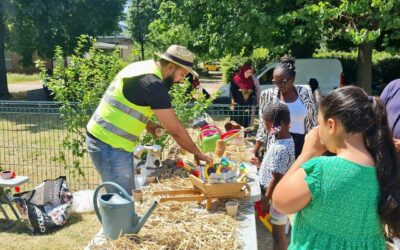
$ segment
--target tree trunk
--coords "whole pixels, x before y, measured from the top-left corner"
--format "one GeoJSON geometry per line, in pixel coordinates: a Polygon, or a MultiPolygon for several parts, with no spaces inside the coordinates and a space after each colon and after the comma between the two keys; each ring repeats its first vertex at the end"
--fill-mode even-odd
{"type": "Polygon", "coordinates": [[[140,43],[141,47],[141,56],[143,61],[145,57],[144,52],[145,52],[144,49],[144,43],[142,38],[140,43]]]}
{"type": "Polygon", "coordinates": [[[357,86],[361,87],[362,88],[369,94],[371,94],[372,86],[372,53],[374,45],[373,43],[366,43],[358,46],[358,55],[357,76],[357,86]]]}
{"type": "Polygon", "coordinates": [[[140,21],[140,17],[139,4],[140,0],[136,0],[136,12],[137,10],[136,17],[136,24],[137,34],[138,42],[140,43],[141,49],[141,60],[144,60],[144,45],[142,36],[141,32],[140,21]]]}
{"type": "Polygon", "coordinates": [[[5,54],[5,44],[4,39],[5,33],[4,14],[4,10],[3,1],[0,1],[0,97],[3,98],[8,98],[10,95],[8,88],[7,79],[6,69],[5,54]]]}

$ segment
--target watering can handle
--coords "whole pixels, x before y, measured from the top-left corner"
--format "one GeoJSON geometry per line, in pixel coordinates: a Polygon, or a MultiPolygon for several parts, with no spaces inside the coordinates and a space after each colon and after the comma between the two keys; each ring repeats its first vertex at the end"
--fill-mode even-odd
{"type": "Polygon", "coordinates": [[[118,184],[113,182],[105,182],[103,183],[97,187],[94,193],[93,199],[94,209],[99,220],[102,224],[102,220],[98,207],[98,198],[97,200],[98,193],[102,187],[108,185],[113,186],[119,190],[119,194],[120,194],[125,198],[131,200],[131,198],[127,192],[118,184]]]}
{"type": "Polygon", "coordinates": [[[200,130],[202,131],[205,130],[209,130],[214,129],[218,130],[219,133],[222,134],[221,131],[217,126],[213,125],[207,125],[203,126],[200,130]]]}
{"type": "Polygon", "coordinates": [[[209,128],[202,130],[197,137],[197,143],[199,144],[201,140],[201,138],[204,132],[211,131],[217,131],[220,137],[221,135],[221,133],[219,129],[218,128],[214,129],[216,128],[209,128]]]}

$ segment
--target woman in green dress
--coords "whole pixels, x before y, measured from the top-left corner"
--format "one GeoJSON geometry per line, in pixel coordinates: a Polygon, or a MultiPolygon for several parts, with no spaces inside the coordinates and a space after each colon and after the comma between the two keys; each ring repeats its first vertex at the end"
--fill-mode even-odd
{"type": "Polygon", "coordinates": [[[296,213],[294,221],[289,249],[385,249],[385,224],[389,237],[400,237],[400,180],[399,163],[397,158],[384,107],[378,98],[369,97],[362,89],[350,86],[332,91],[321,103],[318,118],[319,126],[315,128],[307,135],[302,153],[277,186],[273,194],[273,201],[279,211],[287,214],[296,213]],[[337,155],[333,156],[321,156],[326,150],[337,155]]]}

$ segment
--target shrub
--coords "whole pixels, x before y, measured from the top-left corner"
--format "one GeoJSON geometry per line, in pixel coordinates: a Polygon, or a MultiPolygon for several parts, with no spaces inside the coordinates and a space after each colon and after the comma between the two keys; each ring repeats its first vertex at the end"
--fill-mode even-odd
{"type": "MultiPolygon", "coordinates": [[[[62,141],[62,147],[71,152],[73,156],[72,160],[67,156],[63,150],[59,152],[59,156],[55,159],[63,164],[66,169],[70,170],[72,174],[77,173],[84,177],[84,173],[81,168],[81,160],[86,152],[85,138],[86,132],[86,125],[90,118],[94,110],[99,103],[106,89],[120,70],[126,65],[119,57],[119,51],[115,49],[114,53],[109,54],[94,48],[86,36],[82,36],[79,40],[77,47],[73,55],[68,57],[68,65],[66,66],[63,52],[59,46],[56,50],[54,60],[56,65],[52,76],[48,75],[43,62],[39,61],[36,62],[37,66],[41,71],[41,78],[45,81],[46,85],[53,94],[56,101],[60,102],[60,113],[65,122],[68,134],[62,141]],[[85,50],[89,47],[88,52],[85,50]]],[[[215,95],[208,99],[202,94],[198,97],[193,105],[188,105],[192,98],[193,92],[189,93],[187,90],[190,85],[187,81],[183,84],[174,84],[170,92],[174,108],[180,121],[184,123],[192,120],[203,112],[212,102],[215,95]]],[[[144,133],[140,139],[141,144],[152,143],[156,143],[160,145],[164,148],[170,137],[168,134],[156,139],[147,133],[144,133]]],[[[156,117],[152,117],[152,121],[156,121],[156,117]]]]}
{"type": "MultiPolygon", "coordinates": [[[[208,100],[204,94],[200,93],[196,90],[188,91],[190,84],[187,79],[181,84],[174,84],[171,89],[169,93],[171,97],[172,101],[172,105],[176,114],[178,118],[181,123],[187,126],[191,126],[191,122],[197,117],[204,113],[204,112],[212,103],[218,94],[218,92],[213,94],[208,100]],[[193,96],[196,96],[194,103],[193,101],[193,96]]],[[[153,138],[149,133],[144,133],[141,139],[141,144],[159,144],[163,150],[169,143],[172,136],[166,133],[162,136],[157,138],[153,138]]],[[[153,116],[151,120],[157,123],[157,119],[153,116]]]]}
{"type": "Polygon", "coordinates": [[[120,58],[118,50],[111,54],[103,52],[94,48],[89,40],[87,36],[81,36],[73,54],[68,57],[68,64],[66,65],[65,55],[60,47],[56,47],[54,59],[55,65],[52,76],[48,75],[43,62],[36,60],[36,65],[41,71],[40,75],[46,86],[53,94],[54,99],[60,103],[60,113],[65,122],[67,130],[67,136],[63,139],[62,144],[63,148],[72,152],[73,157],[72,162],[63,151],[59,151],[59,156],[55,159],[63,164],[65,168],[70,170],[73,174],[77,173],[82,176],[84,175],[80,165],[81,159],[84,155],[86,151],[86,145],[84,145],[86,132],[85,127],[93,111],[96,107],[109,84],[117,73],[125,66],[120,58]]]}
{"type": "Polygon", "coordinates": [[[254,68],[255,72],[261,69],[271,59],[270,56],[269,50],[265,48],[257,48],[253,50],[252,54],[248,56],[244,55],[244,50],[238,55],[233,55],[229,54],[221,59],[221,66],[223,75],[222,79],[224,83],[230,83],[232,78],[234,74],[238,72],[241,66],[248,63],[252,64],[253,68],[254,68]]]}
{"type": "MultiPolygon", "coordinates": [[[[379,95],[385,86],[391,81],[395,79],[400,78],[400,56],[398,55],[393,56],[389,53],[385,52],[380,52],[374,51],[372,61],[372,82],[373,94],[379,95]]],[[[343,66],[344,78],[345,84],[347,85],[356,83],[357,79],[357,52],[340,52],[333,51],[329,52],[320,52],[313,55],[314,58],[336,58],[340,60],[343,66]]]]}

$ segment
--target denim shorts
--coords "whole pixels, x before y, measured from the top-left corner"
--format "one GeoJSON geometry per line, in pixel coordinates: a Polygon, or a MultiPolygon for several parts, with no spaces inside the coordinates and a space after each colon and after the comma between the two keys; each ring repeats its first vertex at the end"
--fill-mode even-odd
{"type": "MultiPolygon", "coordinates": [[[[86,142],[88,151],[94,165],[96,169],[101,176],[103,182],[110,181],[118,184],[124,188],[130,196],[132,191],[135,187],[134,180],[134,176],[133,153],[126,151],[122,149],[115,148],[101,141],[90,135],[86,135],[86,142]]],[[[107,192],[115,192],[114,188],[110,186],[105,186],[107,192]]]]}

